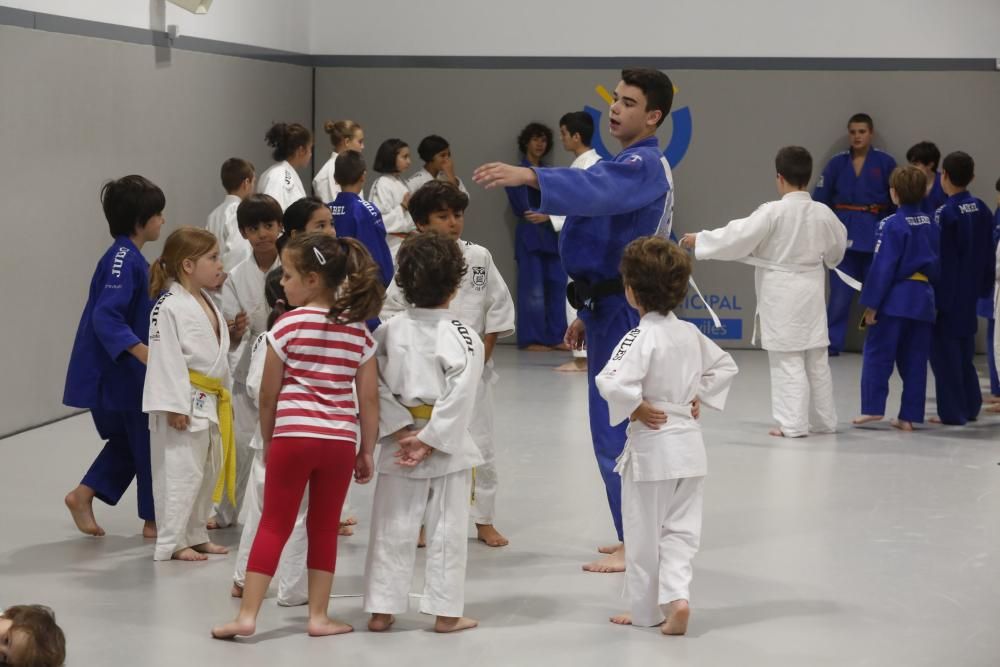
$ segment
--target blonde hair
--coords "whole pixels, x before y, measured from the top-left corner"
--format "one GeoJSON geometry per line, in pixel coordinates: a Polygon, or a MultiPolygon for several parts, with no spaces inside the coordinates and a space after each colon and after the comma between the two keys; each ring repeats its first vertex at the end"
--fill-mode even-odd
{"type": "Polygon", "coordinates": [[[323,130],[330,136],[332,145],[335,149],[354,136],[358,131],[362,129],[361,125],[351,120],[340,120],[338,121],[325,121],[323,130]]]}
{"type": "Polygon", "coordinates": [[[150,271],[150,294],[153,299],[157,298],[166,287],[170,280],[178,280],[183,272],[183,262],[188,259],[195,260],[210,253],[217,245],[217,240],[214,235],[206,230],[189,226],[183,226],[171,233],[166,240],[162,254],[154,263],[150,271]]]}
{"type": "Polygon", "coordinates": [[[927,182],[927,178],[923,171],[911,165],[894,168],[890,176],[890,187],[894,189],[901,205],[911,205],[918,204],[925,197],[927,182]]]}

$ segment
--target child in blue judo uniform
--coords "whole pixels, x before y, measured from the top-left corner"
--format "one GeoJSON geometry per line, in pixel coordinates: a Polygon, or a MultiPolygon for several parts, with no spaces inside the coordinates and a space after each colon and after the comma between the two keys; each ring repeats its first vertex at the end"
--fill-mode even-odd
{"type": "Polygon", "coordinates": [[[928,180],[926,194],[921,204],[921,210],[933,219],[938,208],[949,198],[942,187],[941,174],[938,170],[941,158],[940,149],[931,141],[922,141],[910,147],[905,155],[908,163],[921,169],[924,173],[928,180]]]}
{"type": "Polygon", "coordinates": [[[150,461],[150,437],[147,417],[141,409],[148,348],[149,320],[153,302],[149,295],[149,266],[141,253],[144,244],[159,239],[166,199],[161,189],[140,175],[131,175],[105,184],[101,193],[102,204],[114,242],[99,260],[90,285],[89,294],[79,325],[68,366],[63,402],[68,406],[89,409],[99,435],[106,443],[79,485],[64,498],[79,531],[89,535],[104,536],[104,531],[96,521],[92,506],[95,497],[109,505],[116,505],[135,478],[137,486],[138,515],[144,522],[143,537],[156,537],[150,461]]]}
{"type": "MultiPolygon", "coordinates": [[[[626,442],[626,422],[610,426],[607,403],[596,388],[595,377],[604,368],[621,338],[639,323],[639,314],[627,303],[619,270],[623,249],[635,238],[654,234],[669,238],[674,188],[670,169],[657,144],[655,132],[670,113],[674,88],[668,76],[656,70],[626,69],[616,88],[608,122],[611,135],[618,139],[624,149],[613,159],[599,162],[587,170],[566,168],[528,168],[492,162],[477,169],[473,178],[486,188],[527,186],[539,192],[538,212],[568,216],[559,239],[563,266],[573,282],[568,291],[579,318],[568,326],[565,338],[570,347],[579,348],[585,339],[589,357],[589,416],[593,444],[619,541],[622,537],[620,476],[613,470],[626,442]]],[[[588,571],[615,572],[624,570],[624,543],[600,549],[607,556],[583,567],[588,571]]]]}
{"type": "MultiPolygon", "coordinates": [[[[514,215],[519,219],[515,231],[515,256],[518,268],[517,281],[517,343],[520,348],[535,351],[541,351],[565,347],[563,340],[567,324],[565,301],[566,274],[560,260],[558,235],[548,215],[538,212],[540,199],[538,190],[523,185],[505,188],[514,215]]],[[[547,126],[533,122],[523,128],[517,139],[519,152],[523,155],[522,166],[528,168],[541,167],[543,158],[549,154],[553,145],[552,131],[547,126]]]]}
{"type": "Polygon", "coordinates": [[[869,331],[864,345],[861,384],[861,415],[852,421],[857,425],[881,420],[885,412],[889,380],[895,365],[904,384],[898,419],[892,420],[892,426],[912,432],[914,423],[923,423],[926,396],[927,366],[936,312],[934,286],[940,275],[939,246],[939,230],[930,217],[921,211],[920,204],[925,195],[927,179],[919,167],[907,166],[893,170],[890,181],[892,201],[899,206],[898,211],[880,222],[873,260],[861,293],[860,302],[865,308],[863,320],[869,331]]]}
{"type": "Polygon", "coordinates": [[[354,151],[345,151],[338,156],[335,165],[335,179],[341,190],[334,201],[329,204],[337,237],[346,237],[355,238],[366,247],[379,269],[383,286],[388,287],[394,275],[393,260],[386,239],[386,231],[380,210],[360,196],[366,180],[367,172],[366,164],[360,152],[354,151]]]}
{"type": "MultiPolygon", "coordinates": [[[[863,283],[872,261],[878,222],[893,210],[889,195],[889,176],[896,166],[895,160],[889,155],[873,147],[874,128],[872,118],[866,114],[854,114],[847,123],[851,149],[834,156],[823,171],[813,194],[813,199],[831,207],[848,229],[848,246],[844,259],[837,268],[849,276],[863,283]]],[[[831,272],[828,308],[828,320],[831,356],[835,356],[844,350],[849,315],[854,289],[842,280],[835,272],[831,272]]]]}
{"type": "Polygon", "coordinates": [[[977,419],[983,400],[974,361],[977,326],[977,300],[992,294],[995,277],[993,243],[993,217],[987,205],[970,194],[967,189],[974,176],[974,161],[967,153],[953,152],[944,158],[942,184],[949,198],[936,212],[936,224],[940,229],[941,249],[941,278],[934,286],[938,313],[931,350],[930,362],[935,377],[937,418],[930,421],[960,426],[977,419]]]}

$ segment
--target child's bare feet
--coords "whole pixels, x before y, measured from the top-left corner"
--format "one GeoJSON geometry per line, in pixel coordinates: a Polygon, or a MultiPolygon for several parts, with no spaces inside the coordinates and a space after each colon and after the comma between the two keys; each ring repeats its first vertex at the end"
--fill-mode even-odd
{"type": "Polygon", "coordinates": [[[440,633],[451,633],[474,628],[478,626],[478,621],[476,620],[464,617],[450,617],[438,616],[434,628],[435,632],[440,633]]]}
{"type": "Polygon", "coordinates": [[[939,425],[943,425],[943,422],[940,417],[934,416],[934,417],[929,417],[928,422],[939,425]]]}
{"type": "Polygon", "coordinates": [[[172,559],[175,560],[192,562],[201,561],[208,561],[208,556],[198,552],[193,548],[189,547],[177,551],[172,554],[172,559]]]}
{"type": "Polygon", "coordinates": [[[477,530],[477,539],[491,547],[502,547],[509,545],[509,540],[503,535],[491,524],[476,524],[477,530]]]}
{"type": "Polygon", "coordinates": [[[351,625],[331,619],[328,616],[316,619],[310,619],[307,626],[307,632],[309,636],[314,637],[329,636],[349,633],[354,631],[351,625]]]}
{"type": "Polygon", "coordinates": [[[338,535],[343,536],[354,536],[354,530],[353,526],[345,523],[339,525],[338,531],[338,535]]]}
{"type": "Polygon", "coordinates": [[[207,530],[216,530],[221,529],[217,518],[213,517],[208,520],[206,527],[207,530]]]}
{"type": "Polygon", "coordinates": [[[373,632],[384,632],[391,628],[395,621],[395,617],[390,614],[377,614],[372,614],[372,615],[368,623],[368,629],[373,632]]]}
{"type": "Polygon", "coordinates": [[[558,372],[586,372],[588,368],[586,358],[573,358],[572,360],[557,367],[554,370],[558,372]]]}
{"type": "Polygon", "coordinates": [[[983,399],[984,403],[995,404],[1000,404],[1000,396],[991,394],[992,393],[988,393],[983,395],[983,399]]]}
{"type": "Polygon", "coordinates": [[[553,348],[544,345],[536,344],[531,344],[520,349],[525,351],[532,352],[543,352],[552,351],[553,348]]]}
{"type": "Polygon", "coordinates": [[[632,625],[632,618],[630,613],[626,612],[615,616],[610,617],[610,622],[619,625],[632,625]]]}
{"type": "Polygon", "coordinates": [[[775,427],[769,430],[768,434],[773,437],[784,437],[784,434],[780,428],[775,427]]]}
{"type": "Polygon", "coordinates": [[[216,639],[232,639],[238,636],[252,636],[255,632],[255,621],[242,619],[238,618],[230,623],[214,627],[211,632],[212,637],[216,639]]]}
{"type": "Polygon", "coordinates": [[[690,608],[687,600],[676,600],[670,603],[670,612],[666,620],[661,627],[661,632],[665,635],[682,635],[686,634],[688,624],[690,615],[690,608]]]}
{"type": "Polygon", "coordinates": [[[619,550],[623,548],[624,544],[620,542],[612,545],[602,546],[598,547],[598,552],[604,554],[612,554],[619,550]]]}
{"type": "Polygon", "coordinates": [[[352,516],[348,516],[341,521],[339,525],[348,525],[352,526],[357,525],[358,521],[356,517],[352,516]]]}
{"type": "Polygon", "coordinates": [[[97,524],[92,507],[94,492],[87,487],[80,485],[64,497],[64,503],[69,510],[76,526],[82,533],[97,537],[105,536],[105,531],[97,524]]]}
{"type": "Polygon", "coordinates": [[[155,539],[158,535],[157,527],[155,521],[150,521],[146,520],[144,524],[142,531],[143,538],[150,539],[155,539]]]}
{"type": "Polygon", "coordinates": [[[990,403],[988,406],[983,408],[983,412],[992,413],[1000,413],[1000,403],[990,403]]]}
{"type": "Polygon", "coordinates": [[[856,425],[860,425],[869,423],[874,422],[880,421],[885,417],[882,415],[860,415],[852,420],[852,424],[856,425]]]}
{"type": "Polygon", "coordinates": [[[622,544],[616,551],[602,558],[582,566],[583,571],[599,573],[612,573],[625,571],[625,548],[622,544]]]}
{"type": "Polygon", "coordinates": [[[890,422],[891,426],[902,431],[908,432],[912,432],[914,429],[912,422],[898,419],[892,419],[890,422]]]}
{"type": "Polygon", "coordinates": [[[426,548],[426,534],[425,527],[421,526],[418,538],[417,548],[426,548]]]}
{"type": "Polygon", "coordinates": [[[243,598],[243,587],[238,584],[234,583],[231,592],[231,597],[236,598],[243,598]]]}
{"type": "Polygon", "coordinates": [[[193,545],[192,549],[202,554],[224,555],[229,553],[229,548],[210,542],[197,545],[193,545]]]}

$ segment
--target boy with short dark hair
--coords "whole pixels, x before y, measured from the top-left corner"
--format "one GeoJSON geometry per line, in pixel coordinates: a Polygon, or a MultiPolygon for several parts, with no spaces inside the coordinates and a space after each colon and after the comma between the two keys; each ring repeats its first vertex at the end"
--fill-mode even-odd
{"type": "MultiPolygon", "coordinates": [[[[621,336],[636,326],[640,316],[627,302],[618,268],[624,246],[637,237],[654,234],[669,239],[673,207],[673,183],[670,166],[657,145],[656,132],[671,112],[674,90],[669,76],[655,69],[623,69],[609,114],[609,131],[621,144],[623,150],[611,160],[602,161],[585,170],[562,168],[520,167],[498,163],[484,165],[475,171],[474,180],[487,188],[525,186],[540,191],[539,213],[568,216],[558,241],[563,265],[573,282],[571,288],[578,318],[569,325],[564,341],[572,348],[582,348],[585,330],[589,361],[589,418],[596,456],[617,535],[622,538],[620,477],[613,470],[626,441],[626,423],[609,425],[608,405],[595,386],[596,374],[608,362],[621,336]]],[[[602,548],[607,557],[583,566],[585,570],[596,572],[622,572],[625,566],[624,543],[602,548]]]]}
{"type": "MultiPolygon", "coordinates": [[[[469,270],[459,287],[449,309],[483,340],[486,372],[477,388],[475,408],[469,429],[485,461],[475,469],[471,515],[476,525],[478,539],[489,546],[498,547],[508,545],[508,539],[495,528],[495,505],[498,483],[495,459],[493,386],[499,378],[493,368],[492,355],[499,338],[513,335],[515,325],[513,302],[505,282],[487,248],[461,239],[468,198],[452,184],[432,181],[420,188],[410,200],[410,211],[419,233],[437,233],[455,242],[462,253],[469,270]]],[[[388,287],[382,318],[387,318],[413,305],[397,284],[388,287]]]]}
{"type": "Polygon", "coordinates": [[[931,366],[935,377],[937,416],[932,422],[959,425],[976,420],[982,405],[982,394],[974,362],[977,321],[977,299],[990,295],[995,281],[993,243],[993,216],[985,203],[971,195],[967,189],[974,177],[975,166],[972,157],[963,152],[953,152],[946,156],[942,165],[942,186],[949,199],[937,210],[936,223],[940,232],[940,280],[935,283],[937,314],[930,357],[931,366]]]}
{"type": "Polygon", "coordinates": [[[222,203],[212,211],[208,217],[206,229],[215,235],[219,242],[220,258],[223,263],[223,270],[228,273],[238,264],[251,254],[251,248],[239,231],[236,210],[240,203],[255,191],[255,168],[250,162],[239,158],[230,158],[223,163],[220,174],[222,184],[227,194],[222,203]]]}
{"type": "MultiPolygon", "coordinates": [[[[755,280],[762,347],[768,351],[771,378],[772,412],[777,426],[770,431],[771,436],[804,437],[811,433],[831,433],[836,431],[837,417],[827,350],[829,343],[825,306],[825,269],[836,267],[842,259],[846,248],[847,233],[842,223],[825,204],[813,201],[807,190],[812,171],[812,157],[804,147],[791,146],[780,149],[775,159],[776,185],[782,200],[763,204],[747,218],[734,220],[722,228],[683,236],[680,245],[693,249],[696,258],[738,261],[755,266],[755,280]]],[[[755,320],[754,339],[756,343],[757,326],[755,320]]]]}
{"type": "Polygon", "coordinates": [[[63,630],[57,625],[53,611],[47,607],[39,605],[20,605],[7,608],[0,613],[0,665],[8,665],[12,667],[60,667],[64,664],[66,652],[66,640],[63,630]]]}
{"type": "Polygon", "coordinates": [[[889,381],[894,367],[898,368],[903,386],[899,416],[891,422],[893,427],[912,432],[914,423],[923,423],[926,392],[927,366],[936,311],[934,287],[940,276],[940,235],[938,227],[919,207],[925,195],[927,179],[922,170],[913,166],[895,168],[890,178],[890,196],[899,209],[880,223],[871,266],[861,292],[860,301],[865,308],[863,323],[869,329],[864,346],[861,382],[861,415],[852,421],[856,425],[879,421],[884,417],[889,381]]]}
{"type": "MultiPolygon", "coordinates": [[[[894,210],[889,194],[889,177],[896,165],[895,160],[888,154],[872,146],[874,135],[874,120],[866,113],[852,115],[847,124],[850,149],[834,156],[827,165],[818,181],[813,193],[813,199],[825,204],[834,210],[847,229],[848,248],[838,269],[855,281],[864,282],[872,260],[879,221],[894,210]]],[[[830,274],[830,296],[827,308],[831,356],[837,356],[844,350],[850,309],[856,289],[843,280],[834,270],[830,274]]]]}
{"type": "Polygon", "coordinates": [[[691,610],[688,603],[692,560],[700,545],[703,487],[708,466],[700,425],[690,406],[697,401],[718,411],[724,407],[730,386],[738,370],[733,359],[689,322],[683,322],[673,312],[686,296],[692,264],[686,254],[666,238],[646,237],[631,242],[624,250],[621,271],[628,301],[641,315],[640,323],[622,338],[614,355],[596,378],[598,388],[609,404],[611,424],[628,418],[628,440],[614,470],[622,479],[622,500],[627,560],[624,591],[630,602],[630,612],[610,618],[613,623],[646,627],[659,626],[664,635],[685,635],[691,610]]]}
{"type": "Polygon", "coordinates": [[[382,216],[378,208],[373,204],[362,198],[362,191],[367,178],[367,168],[363,157],[358,151],[343,151],[335,160],[335,179],[340,189],[335,199],[329,204],[337,237],[355,237],[366,247],[380,270],[383,285],[389,287],[394,273],[393,259],[386,240],[386,232],[382,216]]]}
{"type": "Polygon", "coordinates": [[[940,206],[944,204],[948,197],[941,185],[941,175],[938,170],[941,157],[940,149],[931,141],[922,141],[910,147],[906,154],[906,159],[909,164],[921,168],[928,180],[927,193],[922,203],[922,211],[932,217],[940,206]]]}
{"type": "Polygon", "coordinates": [[[456,176],[449,142],[444,138],[438,135],[430,135],[421,140],[416,151],[425,165],[407,180],[406,184],[410,192],[414,193],[425,184],[433,180],[439,180],[450,183],[456,187],[468,196],[468,192],[460,178],[456,176]]]}
{"type": "Polygon", "coordinates": [[[251,249],[251,254],[234,267],[222,287],[222,312],[227,321],[246,320],[245,332],[230,354],[233,382],[232,394],[236,445],[236,503],[234,507],[225,496],[215,509],[214,527],[234,525],[238,519],[252,465],[253,453],[249,446],[256,428],[257,409],[247,391],[246,382],[253,342],[259,335],[267,330],[267,319],[270,311],[265,298],[265,284],[268,273],[281,266],[277,245],[277,241],[283,230],[281,205],[267,194],[250,194],[237,206],[236,215],[239,233],[251,249]]]}

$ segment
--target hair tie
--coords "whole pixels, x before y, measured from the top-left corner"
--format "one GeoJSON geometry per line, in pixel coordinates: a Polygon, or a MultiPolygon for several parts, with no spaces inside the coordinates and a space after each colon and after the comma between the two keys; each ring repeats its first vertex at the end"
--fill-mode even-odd
{"type": "Polygon", "coordinates": [[[318,247],[313,246],[313,251],[317,260],[321,266],[325,266],[327,261],[325,257],[318,247]]]}

